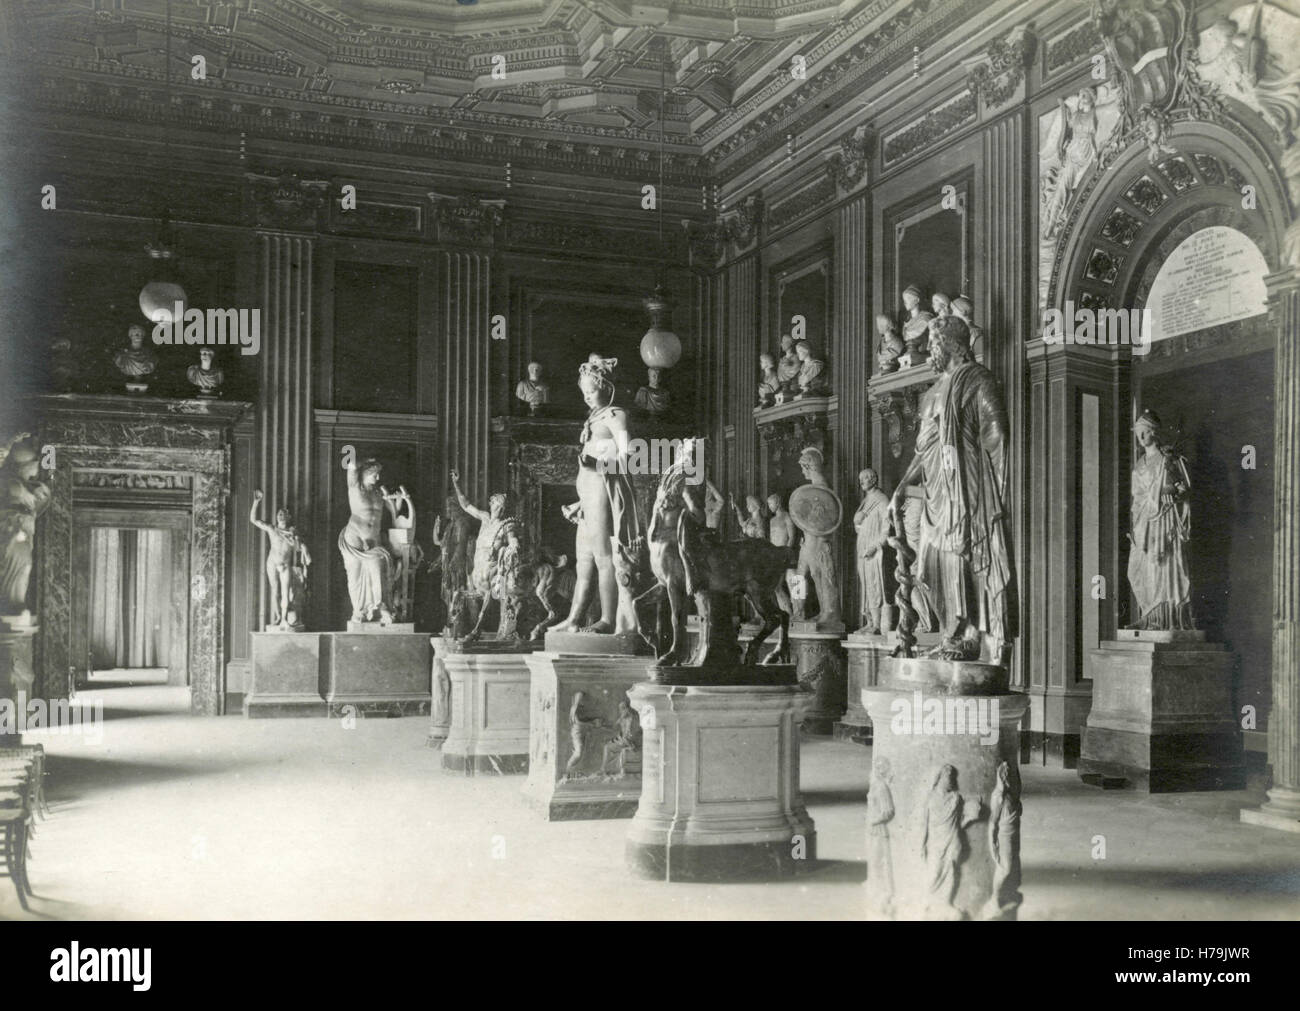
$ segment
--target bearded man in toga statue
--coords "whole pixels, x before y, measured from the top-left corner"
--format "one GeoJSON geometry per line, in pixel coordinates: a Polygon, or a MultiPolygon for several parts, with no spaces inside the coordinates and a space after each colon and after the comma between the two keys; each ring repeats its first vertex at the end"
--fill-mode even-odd
{"type": "Polygon", "coordinates": [[[968,325],[955,315],[934,319],[929,330],[930,363],[941,376],[921,400],[915,456],[894,492],[889,509],[891,525],[897,532],[908,485],[920,481],[924,491],[917,575],[926,590],[944,638],[930,655],[949,660],[979,660],[987,639],[989,662],[1005,665],[1009,658],[1009,644],[1016,634],[1016,603],[1008,524],[1008,469],[1009,447],[1006,408],[997,382],[989,371],[972,360],[968,325]]]}

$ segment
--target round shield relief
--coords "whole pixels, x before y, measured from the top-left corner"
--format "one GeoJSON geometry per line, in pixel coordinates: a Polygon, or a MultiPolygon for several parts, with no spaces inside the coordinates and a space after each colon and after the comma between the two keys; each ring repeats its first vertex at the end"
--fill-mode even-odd
{"type": "Polygon", "coordinates": [[[805,484],[795,489],[790,495],[788,510],[794,523],[806,534],[825,537],[833,533],[839,526],[842,520],[842,505],[836,494],[829,488],[811,484],[805,484]]]}

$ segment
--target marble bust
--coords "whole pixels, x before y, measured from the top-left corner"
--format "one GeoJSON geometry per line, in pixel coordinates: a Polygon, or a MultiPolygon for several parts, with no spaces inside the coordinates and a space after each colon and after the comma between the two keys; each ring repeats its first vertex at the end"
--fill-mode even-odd
{"type": "Polygon", "coordinates": [[[967,296],[959,296],[951,301],[952,314],[963,320],[967,325],[970,332],[971,348],[972,354],[979,358],[985,354],[984,329],[973,323],[973,301],[967,296]]]}
{"type": "Polygon", "coordinates": [[[940,318],[948,316],[952,314],[951,307],[951,299],[945,293],[939,292],[935,292],[932,296],[931,302],[933,311],[936,318],[940,318]]]}
{"type": "Polygon", "coordinates": [[[519,381],[516,387],[515,394],[516,398],[528,405],[530,414],[536,414],[539,408],[549,403],[549,387],[542,379],[543,368],[540,362],[532,361],[527,367],[527,376],[519,381]]]}
{"type": "Polygon", "coordinates": [[[899,369],[899,359],[905,349],[905,344],[899,336],[893,319],[888,314],[878,314],[876,318],[876,325],[880,340],[877,358],[879,375],[889,374],[899,369]]]}
{"type": "Polygon", "coordinates": [[[797,390],[796,382],[801,366],[800,361],[795,351],[793,337],[788,334],[783,334],[780,339],[781,355],[776,364],[776,377],[780,387],[780,392],[788,396],[793,395],[797,390]]]}
{"type": "Polygon", "coordinates": [[[132,324],[128,330],[128,346],[119,350],[113,360],[118,371],[127,378],[126,387],[129,392],[144,392],[149,388],[145,378],[154,372],[157,366],[157,357],[154,351],[145,344],[146,329],[142,324],[132,324]]]}
{"type": "Polygon", "coordinates": [[[759,407],[768,407],[773,405],[776,395],[780,389],[780,382],[777,376],[775,363],[772,354],[762,353],[759,359],[761,374],[761,378],[757,388],[759,407]]]}
{"type": "Polygon", "coordinates": [[[902,335],[906,345],[906,351],[898,363],[905,368],[921,363],[928,358],[929,324],[935,318],[933,313],[921,308],[921,291],[914,285],[909,285],[902,295],[907,314],[903,327],[902,335]]]}
{"type": "Polygon", "coordinates": [[[224,377],[223,370],[214,366],[215,351],[209,347],[202,347],[199,352],[200,362],[189,366],[186,373],[188,381],[198,389],[198,396],[205,398],[212,398],[220,396],[224,377]]]}
{"type": "Polygon", "coordinates": [[[671,408],[672,401],[670,390],[660,385],[663,370],[652,366],[647,368],[647,384],[640,387],[635,398],[635,405],[642,412],[652,415],[659,415],[667,413],[671,408]]]}
{"type": "Polygon", "coordinates": [[[823,396],[829,394],[829,385],[826,367],[823,361],[813,356],[809,342],[801,340],[795,344],[796,354],[800,362],[800,368],[796,380],[796,399],[813,396],[823,396]]]}

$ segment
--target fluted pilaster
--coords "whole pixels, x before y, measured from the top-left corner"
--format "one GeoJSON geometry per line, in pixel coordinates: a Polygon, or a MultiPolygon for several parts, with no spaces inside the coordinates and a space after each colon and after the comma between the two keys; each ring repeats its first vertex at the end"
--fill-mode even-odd
{"type": "Polygon", "coordinates": [[[726,476],[727,487],[719,489],[726,495],[729,491],[742,493],[759,492],[760,471],[757,452],[757,433],[752,417],[758,373],[759,333],[758,258],[752,254],[727,266],[727,346],[730,350],[728,412],[736,431],[734,464],[735,470],[726,476]]]}
{"type": "Polygon", "coordinates": [[[489,491],[490,390],[492,386],[489,358],[490,325],[493,272],[490,254],[477,251],[447,251],[439,259],[439,286],[438,323],[443,365],[440,383],[438,417],[444,421],[440,428],[444,466],[458,469],[462,476],[461,487],[473,502],[486,502],[489,491]]]}

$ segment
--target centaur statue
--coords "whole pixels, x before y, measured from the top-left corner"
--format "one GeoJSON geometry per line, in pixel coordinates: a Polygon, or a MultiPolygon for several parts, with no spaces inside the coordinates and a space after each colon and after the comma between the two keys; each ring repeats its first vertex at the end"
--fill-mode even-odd
{"type": "MultiPolygon", "coordinates": [[[[715,596],[744,594],[763,623],[748,645],[741,663],[754,664],[758,649],[774,629],[779,629],[779,641],[763,663],[787,663],[789,615],[778,604],[777,589],[783,585],[786,570],[795,564],[796,552],[752,537],[725,544],[707,527],[702,502],[694,501],[687,487],[687,475],[701,473],[692,463],[698,448],[698,440],[684,440],[681,456],[661,475],[647,534],[650,564],[656,583],[634,600],[639,633],[658,653],[657,667],[685,665],[704,666],[719,664],[734,666],[738,658],[735,644],[723,645],[723,635],[713,635],[715,596]],[[702,624],[699,648],[694,658],[687,659],[686,608],[687,596],[694,596],[702,624]],[[666,599],[671,611],[671,642],[667,649],[645,630],[658,627],[652,616],[666,599]]],[[[729,607],[718,618],[725,621],[731,613],[729,607]]]]}

